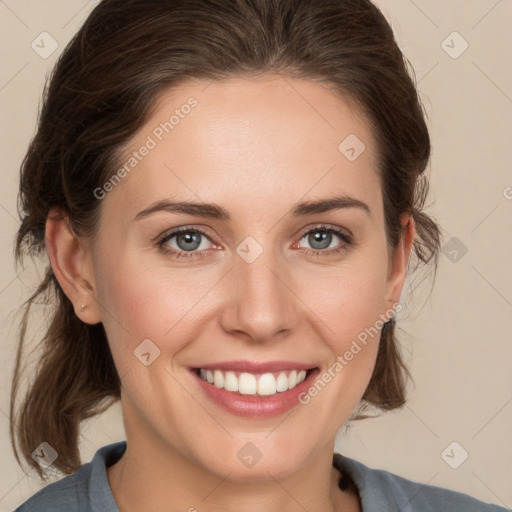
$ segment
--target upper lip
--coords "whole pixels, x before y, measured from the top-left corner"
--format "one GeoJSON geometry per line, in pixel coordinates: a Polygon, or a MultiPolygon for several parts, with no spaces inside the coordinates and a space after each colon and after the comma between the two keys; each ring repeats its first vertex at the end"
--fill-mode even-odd
{"type": "Polygon", "coordinates": [[[240,360],[238,361],[228,361],[206,364],[194,367],[209,370],[235,371],[253,373],[257,374],[275,372],[287,370],[309,370],[314,368],[317,366],[311,364],[289,361],[254,362],[245,360],[240,360]]]}

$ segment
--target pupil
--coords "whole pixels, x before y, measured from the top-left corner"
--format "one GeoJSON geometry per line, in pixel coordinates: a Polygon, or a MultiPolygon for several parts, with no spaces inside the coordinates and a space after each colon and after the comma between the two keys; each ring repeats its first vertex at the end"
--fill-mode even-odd
{"type": "Polygon", "coordinates": [[[309,243],[316,249],[323,249],[329,247],[332,238],[332,234],[328,233],[325,231],[317,231],[312,237],[310,234],[310,238],[309,243]],[[315,246],[316,242],[320,242],[319,246],[315,246]]]}
{"type": "Polygon", "coordinates": [[[177,235],[177,243],[181,250],[187,251],[191,251],[196,249],[200,246],[199,234],[192,232],[187,232],[177,235]],[[179,242],[185,242],[183,244],[179,242]]]}

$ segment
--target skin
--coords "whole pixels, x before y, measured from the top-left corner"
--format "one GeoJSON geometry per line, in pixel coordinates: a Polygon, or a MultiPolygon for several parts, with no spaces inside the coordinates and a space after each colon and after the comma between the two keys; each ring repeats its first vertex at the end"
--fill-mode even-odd
{"type": "MultiPolygon", "coordinates": [[[[203,395],[188,368],[192,366],[241,358],[256,361],[288,360],[309,363],[326,372],[366,327],[370,327],[399,300],[414,235],[413,218],[403,213],[404,237],[394,250],[387,245],[375,139],[365,117],[344,98],[316,82],[271,75],[257,78],[234,78],[219,83],[189,82],[164,92],[149,120],[125,148],[125,156],[140,148],[158,125],[193,96],[199,103],[101,202],[100,229],[93,239],[79,239],[72,233],[66,215],[54,209],[47,220],[46,241],[53,271],[84,323],[103,322],[122,384],[122,404],[128,447],[120,461],[107,469],[109,481],[120,511],[201,511],[360,511],[359,496],[338,490],[332,459],[336,434],[359,403],[374,368],[379,339],[372,339],[308,405],[298,405],[289,413],[267,419],[232,416],[203,395]],[[229,221],[161,211],[134,221],[136,215],[159,199],[217,203],[231,214],[229,221]],[[206,232],[194,258],[178,257],[165,253],[155,239],[182,225],[206,232]],[[351,207],[300,217],[289,215],[294,204],[344,194],[365,202],[371,211],[351,207]],[[311,255],[312,240],[304,235],[322,223],[351,231],[354,243],[348,245],[334,233],[329,248],[343,247],[340,253],[311,255]],[[349,134],[356,134],[367,148],[355,161],[349,161],[337,148],[349,134]],[[252,264],[237,255],[237,246],[250,235],[264,250],[252,264]],[[151,339],[161,354],[147,367],[133,353],[143,339],[151,339]],[[263,457],[250,469],[240,462],[236,454],[248,441],[257,446],[263,457]]],[[[176,250],[181,250],[176,237],[166,243],[176,250]]]]}

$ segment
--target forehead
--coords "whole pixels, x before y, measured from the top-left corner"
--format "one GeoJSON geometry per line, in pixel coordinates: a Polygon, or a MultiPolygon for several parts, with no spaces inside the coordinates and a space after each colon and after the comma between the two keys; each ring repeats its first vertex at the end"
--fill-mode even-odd
{"type": "Polygon", "coordinates": [[[380,189],[377,167],[375,141],[368,121],[356,104],[325,85],[309,80],[269,75],[251,78],[233,78],[220,81],[188,81],[166,91],[160,95],[147,121],[127,145],[118,161],[118,168],[125,167],[126,176],[109,195],[108,199],[117,203],[117,207],[142,208],[150,201],[177,196],[181,199],[232,204],[243,209],[264,209],[274,206],[283,209],[285,197],[297,200],[340,194],[360,196],[370,202],[377,201],[380,189]]]}

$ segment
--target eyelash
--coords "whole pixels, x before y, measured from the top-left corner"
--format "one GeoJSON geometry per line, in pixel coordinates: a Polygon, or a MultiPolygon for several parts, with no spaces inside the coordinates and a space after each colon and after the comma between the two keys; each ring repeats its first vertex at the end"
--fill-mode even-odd
{"type": "MultiPolygon", "coordinates": [[[[299,242],[307,235],[311,233],[320,232],[320,231],[337,235],[344,243],[340,244],[338,248],[321,250],[313,249],[303,249],[308,256],[329,256],[340,253],[349,246],[354,244],[352,236],[337,228],[322,224],[310,229],[302,234],[299,239],[299,242]]],[[[198,233],[211,241],[209,236],[203,231],[196,228],[186,226],[175,229],[158,240],[157,245],[166,254],[180,258],[190,258],[203,257],[207,256],[211,249],[200,251],[189,252],[185,251],[178,251],[168,246],[167,242],[177,235],[188,232],[198,233]]]]}

